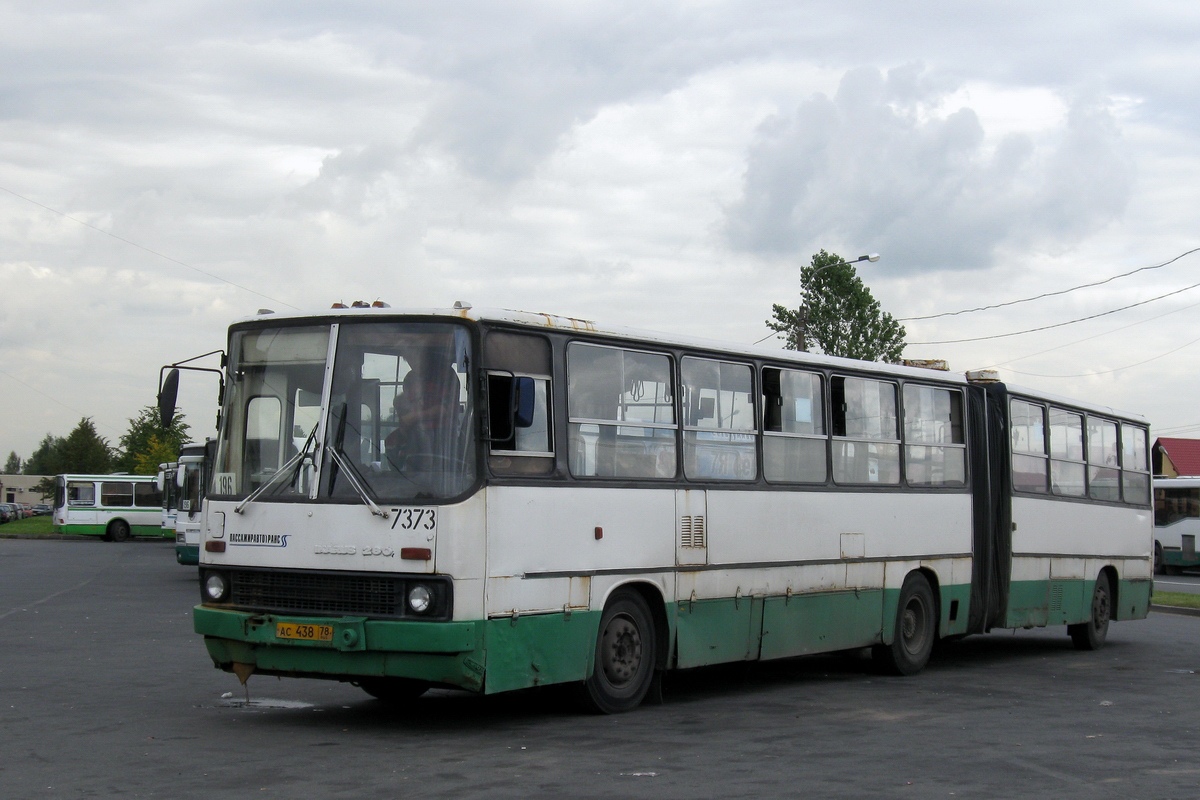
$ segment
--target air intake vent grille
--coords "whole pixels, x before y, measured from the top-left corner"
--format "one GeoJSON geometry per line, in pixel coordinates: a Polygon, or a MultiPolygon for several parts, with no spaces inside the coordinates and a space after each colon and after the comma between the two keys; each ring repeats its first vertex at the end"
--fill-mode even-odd
{"type": "Polygon", "coordinates": [[[680,543],[682,548],[706,548],[705,516],[696,515],[686,515],[681,517],[680,532],[680,543]]]}

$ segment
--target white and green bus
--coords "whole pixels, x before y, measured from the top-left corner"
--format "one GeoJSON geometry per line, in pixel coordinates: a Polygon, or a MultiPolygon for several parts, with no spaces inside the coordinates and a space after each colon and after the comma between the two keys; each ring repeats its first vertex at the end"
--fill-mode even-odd
{"type": "Polygon", "coordinates": [[[197,565],[199,560],[199,544],[202,521],[202,511],[208,475],[207,449],[205,444],[185,444],[181,448],[174,475],[175,480],[176,508],[173,522],[176,545],[176,556],[178,563],[185,565],[197,565]]]}
{"type": "Polygon", "coordinates": [[[200,540],[201,600],[193,619],[215,664],[245,680],[254,673],[351,681],[374,696],[401,701],[436,685],[489,693],[569,682],[600,712],[637,707],[665,670],[867,647],[886,671],[910,675],[924,668],[936,639],[1010,628],[1063,625],[1077,648],[1101,647],[1111,621],[1145,618],[1152,588],[1152,529],[1146,420],[1111,409],[1007,386],[993,379],[602,327],[586,320],[457,306],[443,310],[348,309],[305,315],[266,314],[231,325],[217,447],[200,540]]]}
{"type": "Polygon", "coordinates": [[[107,541],[124,541],[133,536],[170,536],[174,533],[163,529],[162,493],[156,477],[124,474],[100,475],[63,474],[56,477],[56,485],[53,522],[55,532],[64,534],[101,536],[107,541]]]}
{"type": "Polygon", "coordinates": [[[1178,574],[1185,568],[1200,568],[1200,555],[1197,550],[1197,539],[1200,535],[1200,477],[1183,477],[1167,478],[1157,477],[1153,479],[1155,528],[1154,533],[1154,561],[1156,574],[1178,574]]]}

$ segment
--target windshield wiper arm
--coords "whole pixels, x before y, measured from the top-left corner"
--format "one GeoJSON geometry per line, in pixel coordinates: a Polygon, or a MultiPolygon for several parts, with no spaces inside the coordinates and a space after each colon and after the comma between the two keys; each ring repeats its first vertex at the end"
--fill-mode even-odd
{"type": "Polygon", "coordinates": [[[328,448],[329,454],[365,505],[367,505],[372,514],[380,517],[385,520],[389,518],[389,513],[385,510],[380,508],[371,498],[368,492],[360,481],[356,471],[337,447],[328,448]]]}
{"type": "Polygon", "coordinates": [[[315,440],[316,427],[314,427],[301,450],[289,460],[266,481],[245,498],[233,511],[238,514],[243,513],[247,505],[255,500],[270,488],[280,483],[280,477],[290,475],[293,480],[297,477],[303,460],[308,453],[315,440]]]}

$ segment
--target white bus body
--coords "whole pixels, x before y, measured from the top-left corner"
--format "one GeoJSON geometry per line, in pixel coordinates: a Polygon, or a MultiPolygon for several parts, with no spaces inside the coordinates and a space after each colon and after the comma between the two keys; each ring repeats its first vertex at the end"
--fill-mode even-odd
{"type": "Polygon", "coordinates": [[[106,541],[123,541],[133,536],[166,536],[174,534],[163,530],[162,494],[157,484],[157,477],[122,474],[98,475],[64,474],[57,476],[53,521],[55,531],[62,534],[102,536],[106,541]]]}
{"type": "Polygon", "coordinates": [[[215,664],[244,678],[257,673],[351,680],[376,696],[401,699],[437,684],[490,693],[550,683],[578,682],[596,709],[620,712],[638,704],[664,669],[870,647],[883,667],[906,675],[922,668],[937,637],[1065,623],[1077,647],[1101,646],[1110,620],[1145,618],[1151,590],[1151,513],[1146,421],[1111,409],[934,371],[611,329],[566,317],[464,308],[446,310],[353,309],[306,316],[266,315],[232,325],[219,437],[200,540],[201,600],[194,619],[215,664]]]}
{"type": "Polygon", "coordinates": [[[1181,569],[1200,567],[1200,557],[1197,553],[1196,541],[1200,533],[1200,477],[1157,478],[1153,480],[1155,525],[1154,560],[1156,573],[1165,574],[1178,574],[1181,569]]]}

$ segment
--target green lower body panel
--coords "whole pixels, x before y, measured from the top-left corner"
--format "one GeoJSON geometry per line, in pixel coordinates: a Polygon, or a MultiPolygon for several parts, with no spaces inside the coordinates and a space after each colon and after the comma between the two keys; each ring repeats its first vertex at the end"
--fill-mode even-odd
{"type": "Polygon", "coordinates": [[[198,545],[177,544],[175,549],[177,562],[184,565],[198,565],[199,561],[199,550],[198,545]]]}
{"type": "Polygon", "coordinates": [[[687,668],[759,658],[759,648],[763,621],[764,597],[748,597],[687,601],[676,604],[676,667],[687,668]]]}
{"type": "MultiPolygon", "coordinates": [[[[1026,628],[1085,622],[1090,619],[1092,599],[1096,584],[1095,580],[1073,579],[1051,580],[1045,581],[1016,581],[1010,584],[1007,616],[1004,628],[1026,628]]],[[[1148,579],[1118,581],[1111,608],[1111,618],[1117,620],[1142,619],[1148,614],[1152,582],[1148,579]]]]}
{"type": "MultiPolygon", "coordinates": [[[[761,658],[768,659],[863,647],[880,642],[884,592],[880,590],[860,590],[796,596],[765,598],[761,658]]],[[[892,599],[893,615],[896,600],[892,599]]]]}
{"type": "Polygon", "coordinates": [[[590,612],[538,615],[482,621],[434,622],[370,620],[359,617],[336,618],[268,615],[197,607],[193,610],[195,631],[204,635],[208,652],[217,666],[230,671],[235,663],[252,665],[257,673],[351,680],[358,677],[401,677],[489,693],[585,679],[590,673],[600,613],[590,612]],[[279,623],[332,627],[332,638],[327,641],[298,641],[277,637],[279,623]]]}
{"type": "MultiPolygon", "coordinates": [[[[67,535],[82,535],[105,536],[107,532],[106,524],[73,524],[59,525],[55,524],[53,528],[55,533],[67,535]]],[[[130,536],[165,538],[174,538],[175,534],[173,530],[165,530],[159,525],[133,525],[130,530],[130,536]]]]}
{"type": "Polygon", "coordinates": [[[1149,613],[1152,591],[1152,581],[1148,579],[1119,581],[1117,598],[1113,610],[1113,617],[1117,620],[1145,619],[1149,613]]]}

